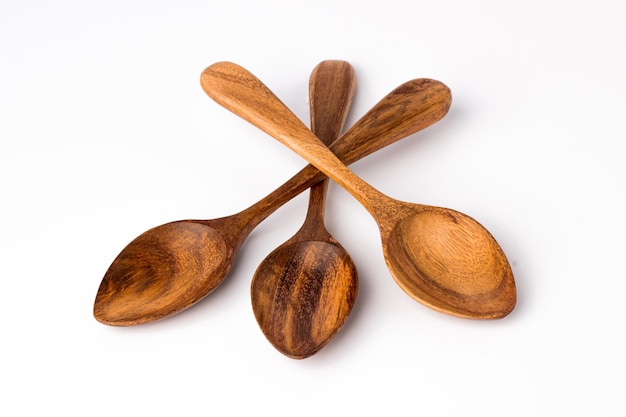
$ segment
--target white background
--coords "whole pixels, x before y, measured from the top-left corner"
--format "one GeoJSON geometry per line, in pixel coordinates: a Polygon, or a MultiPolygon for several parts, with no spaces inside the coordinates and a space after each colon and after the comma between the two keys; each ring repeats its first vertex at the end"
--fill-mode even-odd
{"type": "Polygon", "coordinates": [[[624,219],[626,204],[624,155],[626,99],[626,15],[621,1],[361,1],[34,1],[0,0],[0,414],[6,416],[63,415],[105,416],[234,415],[316,416],[323,415],[530,416],[578,415],[621,416],[626,414],[624,219]],[[348,125],[400,83],[419,77],[436,78],[451,87],[454,102],[448,116],[434,126],[352,165],[355,172],[385,193],[398,199],[453,208],[476,218],[494,234],[511,262],[518,290],[518,307],[502,321],[471,321],[443,315],[417,304],[396,286],[384,264],[377,227],[367,212],[347,193],[332,183],[327,208],[327,227],[351,254],[360,274],[359,298],[346,326],[321,352],[298,362],[276,352],[259,330],[250,307],[249,282],[261,259],[296,231],[305,216],[306,192],[290,202],[257,227],[246,242],[229,277],[215,292],[191,309],[165,321],[130,328],[105,327],[92,317],[93,301],[102,276],[115,256],[130,240],[153,226],[179,219],[219,217],[239,212],[270,192],[306,164],[300,157],[207,98],[199,84],[200,71],[216,61],[231,60],[254,72],[308,125],[307,87],[310,71],[323,59],[345,59],[355,67],[358,85],[348,125]]]}

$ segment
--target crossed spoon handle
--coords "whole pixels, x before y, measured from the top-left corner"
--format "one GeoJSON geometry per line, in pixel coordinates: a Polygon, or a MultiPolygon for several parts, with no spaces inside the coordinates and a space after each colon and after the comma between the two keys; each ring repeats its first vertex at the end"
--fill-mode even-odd
{"type": "Polygon", "coordinates": [[[228,62],[219,62],[206,68],[201,75],[201,83],[206,93],[219,104],[259,128],[285,145],[304,158],[312,165],[332,179],[349,192],[376,218],[384,217],[388,211],[389,203],[394,201],[371,186],[346,167],[349,162],[348,158],[339,156],[330,149],[296,116],[288,109],[276,95],[251,73],[236,64],[228,62]]]}
{"type": "MultiPolygon", "coordinates": [[[[442,119],[447,113],[451,104],[451,92],[447,86],[436,80],[424,78],[417,78],[406,82],[395,88],[375,105],[328,147],[345,165],[349,165],[381,149],[430,126],[442,119]]],[[[256,203],[234,216],[211,220],[212,224],[237,222],[242,233],[230,237],[235,243],[236,251],[251,231],[272,213],[292,198],[326,178],[323,172],[310,163],[286,182],[256,203]]],[[[206,80],[206,75],[204,72],[200,78],[203,85],[206,80]]],[[[270,94],[274,94],[260,84],[270,94]]]]}

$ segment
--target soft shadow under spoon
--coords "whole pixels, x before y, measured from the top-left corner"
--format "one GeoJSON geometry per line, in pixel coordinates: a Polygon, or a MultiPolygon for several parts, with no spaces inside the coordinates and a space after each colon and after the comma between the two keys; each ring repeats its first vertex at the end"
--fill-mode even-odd
{"type": "MultiPolygon", "coordinates": [[[[355,302],[358,285],[357,270],[348,253],[326,229],[324,223],[325,199],[329,180],[325,179],[311,187],[307,214],[304,223],[294,236],[277,248],[264,259],[256,271],[251,284],[251,297],[253,310],[257,321],[265,336],[275,348],[285,355],[295,359],[302,359],[313,355],[326,345],[344,324],[355,302]]],[[[311,125],[313,131],[324,144],[329,145],[339,136],[346,120],[355,89],[354,71],[343,70],[347,63],[341,61],[324,61],[315,68],[311,75],[309,86],[311,125]]]]}
{"type": "MultiPolygon", "coordinates": [[[[136,325],[166,318],[185,310],[211,293],[226,277],[243,243],[252,230],[272,213],[292,198],[326,177],[309,164],[283,185],[250,207],[236,214],[211,220],[185,220],[168,223],[148,230],[129,243],[114,260],[101,281],[94,303],[94,317],[101,323],[118,326],[136,325]]],[[[450,107],[451,97],[450,91],[443,83],[428,79],[415,79],[400,85],[380,101],[329,147],[347,165],[435,123],[444,117],[450,107]]]]}
{"type": "Polygon", "coordinates": [[[397,284],[414,299],[436,310],[461,317],[481,319],[502,318],[513,310],[516,300],[516,290],[512,272],[503,251],[490,233],[474,219],[462,213],[449,209],[399,201],[384,195],[350,171],[262,82],[244,68],[230,62],[221,62],[212,65],[203,72],[201,82],[206,93],[219,104],[258,127],[284,144],[322,171],[353,195],[370,213],[379,226],[385,260],[397,284]]]}

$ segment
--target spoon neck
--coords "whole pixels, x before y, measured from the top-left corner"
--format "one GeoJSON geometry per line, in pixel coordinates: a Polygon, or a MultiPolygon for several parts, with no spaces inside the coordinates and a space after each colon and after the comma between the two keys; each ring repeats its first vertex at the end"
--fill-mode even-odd
{"type": "Polygon", "coordinates": [[[362,179],[341,163],[334,163],[334,157],[333,162],[320,164],[320,168],[324,168],[323,172],[331,178],[361,203],[364,207],[375,219],[388,218],[389,207],[392,206],[395,200],[387,196],[362,179]]]}
{"type": "Polygon", "coordinates": [[[327,238],[328,233],[325,228],[325,209],[326,197],[329,181],[328,179],[321,181],[310,188],[308,208],[304,223],[301,228],[299,233],[309,235],[310,239],[315,240],[315,239],[324,240],[327,238]]]}

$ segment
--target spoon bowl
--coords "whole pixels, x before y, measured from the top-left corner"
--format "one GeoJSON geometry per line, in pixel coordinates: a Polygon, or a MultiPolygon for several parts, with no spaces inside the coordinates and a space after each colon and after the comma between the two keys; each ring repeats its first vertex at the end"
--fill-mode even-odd
{"type": "Polygon", "coordinates": [[[213,228],[209,225],[191,221],[179,221],[162,225],[146,231],[128,244],[112,263],[104,276],[97,294],[94,310],[94,315],[101,323],[121,326],[138,324],[159,319],[176,313],[195,303],[218,286],[221,282],[221,277],[226,275],[232,261],[233,252],[228,250],[228,244],[218,229],[213,228]]]}
{"type": "Polygon", "coordinates": [[[504,317],[514,308],[516,296],[512,272],[503,252],[490,233],[474,219],[462,213],[453,210],[427,206],[413,205],[408,207],[403,217],[398,216],[396,226],[391,230],[380,230],[385,261],[397,284],[408,294],[430,308],[462,317],[487,319],[504,317]]]}
{"type": "MultiPolygon", "coordinates": [[[[156,227],[139,236],[120,252],[103,277],[94,302],[94,318],[104,324],[118,326],[136,325],[166,318],[185,310],[210,294],[226,277],[243,243],[254,228],[286,202],[325,178],[315,167],[308,165],[284,184],[250,207],[236,214],[212,220],[183,220],[156,227]],[[199,251],[201,262],[187,254],[199,251]],[[191,237],[186,240],[176,236],[180,233],[191,237]]],[[[444,117],[450,107],[451,99],[450,90],[437,80],[415,79],[400,85],[381,100],[338,139],[330,145],[330,150],[346,164],[352,163],[380,149],[430,126],[444,117]]]]}
{"type": "Polygon", "coordinates": [[[350,171],[262,82],[244,68],[230,62],[221,62],[211,65],[202,73],[202,86],[206,93],[219,104],[253,124],[293,150],[338,183],[355,197],[370,213],[379,226],[385,260],[394,279],[405,292],[416,300],[436,310],[460,317],[482,319],[502,318],[511,312],[516,303],[516,291],[512,272],[503,251],[488,231],[476,221],[468,216],[450,209],[403,202],[389,197],[377,190],[350,171]]]}
{"type": "Polygon", "coordinates": [[[266,337],[276,349],[285,355],[294,359],[304,359],[316,353],[330,341],[345,323],[355,303],[358,285],[356,268],[347,251],[337,244],[321,241],[302,241],[283,245],[267,256],[257,269],[251,288],[254,313],[258,323],[266,337]]]}

